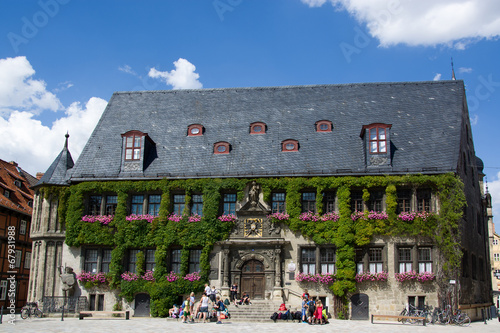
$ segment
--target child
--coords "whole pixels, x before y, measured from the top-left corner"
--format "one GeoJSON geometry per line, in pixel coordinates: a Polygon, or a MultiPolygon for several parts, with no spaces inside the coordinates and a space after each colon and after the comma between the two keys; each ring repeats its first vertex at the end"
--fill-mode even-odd
{"type": "Polygon", "coordinates": [[[225,307],[223,303],[220,299],[220,296],[216,296],[216,303],[214,307],[216,309],[217,313],[217,324],[222,324],[221,319],[221,315],[225,309],[225,307]]]}
{"type": "Polygon", "coordinates": [[[183,323],[187,323],[187,319],[190,315],[190,297],[188,296],[183,303],[183,308],[182,321],[183,323]]]}
{"type": "Polygon", "coordinates": [[[316,323],[323,324],[323,309],[321,300],[318,300],[316,303],[316,308],[314,318],[316,323]]]}
{"type": "Polygon", "coordinates": [[[303,296],[302,297],[302,322],[305,323],[306,323],[307,317],[307,297],[303,296]]]}

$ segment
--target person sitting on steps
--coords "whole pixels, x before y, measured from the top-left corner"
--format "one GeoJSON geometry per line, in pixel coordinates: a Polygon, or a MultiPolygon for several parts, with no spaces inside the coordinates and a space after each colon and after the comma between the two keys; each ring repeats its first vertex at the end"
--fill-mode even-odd
{"type": "Polygon", "coordinates": [[[241,299],[239,303],[240,305],[245,304],[247,305],[251,304],[249,296],[247,292],[244,292],[242,295],[241,299]]]}

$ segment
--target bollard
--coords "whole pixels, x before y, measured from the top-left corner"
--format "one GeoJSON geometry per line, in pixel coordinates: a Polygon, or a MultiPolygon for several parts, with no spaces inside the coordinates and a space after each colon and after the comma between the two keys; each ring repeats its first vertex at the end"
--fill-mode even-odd
{"type": "Polygon", "coordinates": [[[1,306],[0,315],[0,324],[2,324],[3,316],[3,306],[1,306]]]}
{"type": "Polygon", "coordinates": [[[485,314],[484,309],[481,309],[482,316],[485,326],[487,324],[486,319],[486,318],[485,314]]]}

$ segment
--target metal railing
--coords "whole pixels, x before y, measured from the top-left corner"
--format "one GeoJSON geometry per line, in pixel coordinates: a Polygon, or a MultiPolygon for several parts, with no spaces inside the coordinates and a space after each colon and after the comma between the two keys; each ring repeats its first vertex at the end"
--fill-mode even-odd
{"type": "Polygon", "coordinates": [[[62,313],[64,305],[64,312],[69,313],[77,313],[81,311],[85,311],[88,307],[87,297],[84,296],[76,297],[50,296],[44,296],[42,300],[43,308],[43,313],[62,313]]]}

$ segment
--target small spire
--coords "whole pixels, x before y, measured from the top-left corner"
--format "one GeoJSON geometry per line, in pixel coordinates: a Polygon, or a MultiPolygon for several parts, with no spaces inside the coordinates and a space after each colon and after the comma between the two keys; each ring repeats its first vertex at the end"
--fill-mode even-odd
{"type": "Polygon", "coordinates": [[[456,80],[454,69],[453,59],[451,56],[451,60],[452,76],[452,80],[456,80]]]}
{"type": "Polygon", "coordinates": [[[64,148],[67,149],[68,149],[68,140],[69,136],[68,131],[65,135],[65,143],[64,148]]]}

